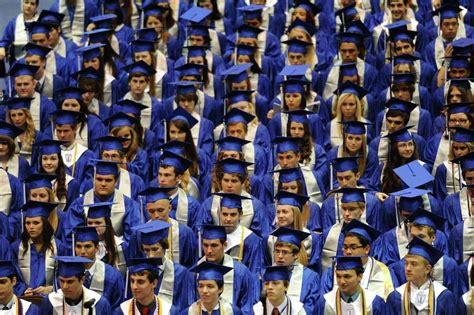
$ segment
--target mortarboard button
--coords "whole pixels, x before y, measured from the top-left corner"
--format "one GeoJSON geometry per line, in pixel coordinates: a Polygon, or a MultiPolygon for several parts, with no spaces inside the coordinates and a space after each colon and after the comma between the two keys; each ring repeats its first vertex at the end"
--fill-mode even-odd
{"type": "Polygon", "coordinates": [[[424,168],[419,160],[416,160],[411,162],[397,168],[393,170],[408,187],[414,188],[419,187],[428,183],[434,180],[434,177],[424,168]]]}

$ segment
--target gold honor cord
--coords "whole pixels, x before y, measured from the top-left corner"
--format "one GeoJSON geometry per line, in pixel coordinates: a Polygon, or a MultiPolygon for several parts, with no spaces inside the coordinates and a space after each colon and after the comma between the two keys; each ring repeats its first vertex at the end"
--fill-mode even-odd
{"type": "MultiPolygon", "coordinates": [[[[410,283],[407,283],[405,288],[404,297],[404,307],[405,315],[409,315],[411,310],[410,305],[411,304],[410,299],[410,283]]],[[[433,285],[430,281],[429,291],[428,312],[429,315],[434,315],[434,292],[433,285]]]]}
{"type": "MultiPolygon", "coordinates": [[[[342,315],[341,299],[342,299],[340,290],[338,287],[336,294],[336,314],[338,315],[342,315]]],[[[361,302],[360,300],[361,308],[361,314],[366,315],[367,315],[366,303],[365,299],[365,295],[364,291],[362,287],[360,287],[361,293],[360,291],[361,297],[361,302]]]]}
{"type": "Polygon", "coordinates": [[[168,254],[170,261],[173,261],[173,245],[172,228],[173,230],[171,220],[168,219],[167,222],[170,224],[169,229],[168,240],[169,244],[168,249],[168,254]]]}
{"type": "MultiPolygon", "coordinates": [[[[198,304],[198,310],[197,315],[201,315],[202,310],[201,307],[201,301],[199,301],[198,304]]],[[[225,315],[223,307],[222,308],[219,301],[219,305],[220,315],[225,315]]],[[[159,315],[161,315],[160,313],[159,315]]]]}
{"type": "Polygon", "coordinates": [[[73,162],[71,176],[74,177],[75,169],[76,165],[77,151],[77,143],[75,143],[74,146],[74,151],[73,162]]]}
{"type": "MultiPolygon", "coordinates": [[[[130,304],[129,309],[128,315],[135,315],[135,311],[136,301],[134,298],[130,304]]],[[[157,295],[156,299],[156,303],[158,312],[157,313],[158,315],[162,315],[162,311],[161,302],[160,298],[157,295]]],[[[155,312],[151,313],[154,314],[154,313],[155,312]]]]}
{"type": "MultiPolygon", "coordinates": [[[[81,314],[84,315],[85,315],[84,302],[85,304],[85,291],[83,288],[83,298],[81,308],[81,314]]],[[[66,308],[66,302],[64,296],[63,299],[63,314],[66,315],[67,315],[66,308]]]]}
{"type": "Polygon", "coordinates": [[[238,261],[241,262],[243,258],[244,242],[244,227],[242,224],[241,231],[241,240],[240,244],[239,251],[238,261]]]}

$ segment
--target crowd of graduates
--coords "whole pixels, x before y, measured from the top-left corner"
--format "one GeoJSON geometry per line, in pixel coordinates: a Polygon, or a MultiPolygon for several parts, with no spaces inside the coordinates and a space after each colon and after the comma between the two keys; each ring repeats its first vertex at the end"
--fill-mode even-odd
{"type": "Polygon", "coordinates": [[[474,95],[474,2],[462,0],[56,0],[49,10],[39,10],[40,0],[19,0],[19,12],[9,20],[0,43],[0,75],[5,84],[0,105],[0,311],[9,314],[188,314],[192,315],[373,314],[474,314],[474,207],[474,95]]]}

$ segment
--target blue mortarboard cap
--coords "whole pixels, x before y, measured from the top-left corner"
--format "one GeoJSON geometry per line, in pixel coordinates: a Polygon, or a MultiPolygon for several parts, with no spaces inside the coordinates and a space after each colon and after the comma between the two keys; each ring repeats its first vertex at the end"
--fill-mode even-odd
{"type": "Polygon", "coordinates": [[[84,264],[93,263],[93,261],[89,259],[83,257],[77,256],[53,256],[52,258],[59,262],[57,271],[57,275],[61,277],[69,278],[78,275],[83,275],[85,271],[85,267],[84,264]]]}
{"type": "Polygon", "coordinates": [[[195,36],[209,36],[209,26],[205,25],[197,24],[191,24],[188,28],[188,36],[194,35],[195,36]]]}
{"type": "Polygon", "coordinates": [[[360,45],[363,41],[364,36],[358,33],[350,32],[341,32],[336,34],[336,38],[338,38],[339,42],[342,43],[344,42],[349,43],[353,43],[357,45],[360,45]]]}
{"type": "Polygon", "coordinates": [[[255,38],[255,40],[258,36],[263,30],[255,27],[245,24],[238,28],[238,34],[240,38],[255,38]]]}
{"type": "Polygon", "coordinates": [[[150,16],[161,16],[165,13],[165,9],[161,6],[156,5],[156,4],[151,3],[149,4],[144,6],[143,9],[144,13],[144,17],[146,18],[150,16]]]}
{"type": "Polygon", "coordinates": [[[451,103],[446,105],[447,107],[448,112],[449,116],[451,114],[463,113],[468,114],[472,113],[473,109],[473,103],[451,103]]]}
{"type": "Polygon", "coordinates": [[[354,171],[358,171],[358,166],[359,168],[358,161],[359,157],[341,157],[333,160],[333,166],[335,171],[338,172],[354,171]]]}
{"type": "Polygon", "coordinates": [[[434,180],[434,177],[424,168],[422,164],[419,160],[416,160],[411,162],[394,169],[393,170],[407,186],[415,188],[428,183],[434,180]]]}
{"type": "Polygon", "coordinates": [[[58,91],[58,93],[60,96],[60,102],[62,103],[64,100],[69,99],[83,100],[82,94],[85,92],[83,90],[76,87],[74,87],[70,86],[72,87],[67,87],[58,91]]]}
{"type": "Polygon", "coordinates": [[[82,55],[83,59],[87,61],[93,59],[98,58],[102,55],[101,48],[106,46],[103,44],[92,44],[92,45],[80,47],[75,51],[82,55]]]}
{"type": "Polygon", "coordinates": [[[298,93],[303,94],[306,92],[305,88],[307,84],[305,81],[290,79],[292,80],[286,80],[281,83],[283,88],[283,93],[298,93]]]}
{"type": "Polygon", "coordinates": [[[306,232],[286,227],[280,227],[271,233],[271,235],[278,237],[276,242],[283,242],[292,244],[300,248],[302,242],[311,234],[306,232]]]}
{"type": "Polygon", "coordinates": [[[141,233],[141,240],[144,245],[152,245],[157,243],[164,239],[168,238],[170,224],[164,221],[159,220],[155,220],[151,222],[144,225],[147,226],[139,230],[141,233]]]}
{"type": "Polygon", "coordinates": [[[237,10],[240,11],[244,14],[246,19],[254,19],[259,18],[262,16],[262,12],[265,7],[266,6],[260,5],[248,5],[237,8],[239,9],[237,10]]]}
{"type": "Polygon", "coordinates": [[[13,275],[17,275],[17,274],[14,262],[10,260],[1,260],[0,263],[0,277],[9,277],[13,275]]]}
{"type": "Polygon", "coordinates": [[[131,44],[132,52],[135,53],[144,52],[148,52],[155,51],[155,42],[146,40],[135,40],[131,42],[131,44]]]}
{"type": "Polygon", "coordinates": [[[66,142],[55,140],[46,139],[36,143],[33,145],[39,147],[39,154],[40,156],[44,155],[59,154],[61,153],[61,150],[60,145],[67,143],[66,142]]]}
{"type": "Polygon", "coordinates": [[[166,151],[170,151],[174,153],[179,155],[183,154],[184,150],[190,146],[191,145],[187,142],[183,142],[178,140],[173,140],[169,141],[160,146],[159,147],[160,150],[166,151]]]}
{"type": "Polygon", "coordinates": [[[253,56],[258,48],[258,47],[251,46],[242,44],[238,44],[240,45],[237,45],[237,56],[242,56],[240,55],[249,56],[253,56]]]}
{"type": "Polygon", "coordinates": [[[343,226],[342,232],[344,235],[348,233],[353,233],[361,236],[368,240],[371,243],[377,239],[381,234],[381,232],[367,224],[364,223],[356,219],[353,219],[353,220],[344,227],[343,226]]]}
{"type": "Polygon", "coordinates": [[[390,30],[389,31],[389,40],[392,42],[402,41],[406,41],[413,42],[418,33],[417,31],[413,31],[409,30],[406,28],[398,28],[390,30]]]}
{"type": "Polygon", "coordinates": [[[235,64],[229,68],[224,71],[223,71],[222,75],[223,75],[232,82],[235,83],[239,83],[245,80],[249,77],[247,73],[247,70],[251,68],[253,64],[235,64]]]}
{"type": "Polygon", "coordinates": [[[50,26],[47,24],[41,22],[35,21],[36,22],[29,23],[27,26],[27,31],[29,32],[30,38],[32,35],[39,34],[45,34],[49,35],[49,30],[50,26]]]}
{"type": "Polygon", "coordinates": [[[242,200],[247,200],[251,198],[244,196],[243,196],[239,194],[220,192],[219,193],[215,193],[213,194],[221,197],[221,207],[224,207],[232,209],[236,208],[237,209],[242,209],[242,200]]]}
{"type": "Polygon", "coordinates": [[[84,31],[84,35],[87,35],[90,44],[107,44],[109,40],[109,35],[113,34],[113,29],[107,28],[98,28],[91,31],[85,32],[84,31]]]}
{"type": "Polygon", "coordinates": [[[288,33],[292,31],[294,29],[300,29],[306,32],[311,37],[315,34],[317,30],[315,26],[309,23],[307,23],[298,18],[292,22],[288,28],[288,33]]]}
{"type": "Polygon", "coordinates": [[[308,0],[300,0],[296,2],[295,3],[295,8],[302,8],[309,12],[311,12],[313,16],[315,16],[319,13],[322,12],[321,8],[310,1],[308,0]]]}
{"type": "Polygon", "coordinates": [[[140,29],[136,30],[137,39],[140,40],[144,40],[154,42],[156,42],[158,35],[155,29],[156,28],[142,28],[144,29],[140,29]]]}
{"type": "Polygon", "coordinates": [[[443,252],[440,251],[426,242],[415,236],[408,245],[409,251],[408,249],[408,254],[413,255],[424,257],[433,267],[439,259],[443,256],[443,252]]]}
{"type": "Polygon", "coordinates": [[[472,79],[468,78],[452,78],[448,81],[451,87],[460,87],[470,91],[471,88],[471,83],[472,79]]]}
{"type": "Polygon", "coordinates": [[[16,77],[26,75],[34,77],[39,68],[38,66],[29,65],[16,62],[9,70],[8,74],[13,77],[16,77]]]}
{"type": "Polygon", "coordinates": [[[192,164],[192,161],[180,155],[178,155],[170,151],[164,151],[160,158],[160,165],[163,165],[170,166],[174,167],[177,172],[181,174],[185,172],[192,164]]]}
{"type": "Polygon", "coordinates": [[[364,188],[354,188],[344,187],[338,189],[337,192],[342,194],[341,202],[344,203],[362,202],[365,203],[365,197],[364,193],[368,190],[364,188]]]}
{"type": "Polygon", "coordinates": [[[449,58],[451,63],[449,65],[450,69],[455,68],[469,69],[470,67],[470,63],[469,58],[471,57],[460,55],[455,55],[449,58]]]}
{"type": "Polygon", "coordinates": [[[96,227],[92,226],[79,226],[74,228],[75,241],[78,242],[90,242],[88,241],[98,242],[99,240],[99,236],[97,232],[96,227]]]}
{"type": "Polygon", "coordinates": [[[453,129],[457,132],[451,134],[451,137],[452,141],[456,142],[465,143],[470,142],[474,142],[474,130],[460,127],[453,127],[449,129],[453,129]]]}
{"type": "Polygon", "coordinates": [[[342,121],[344,122],[339,122],[344,125],[343,126],[344,133],[348,134],[359,135],[365,135],[366,133],[366,126],[370,125],[371,123],[364,122],[358,121],[342,121]]]}
{"type": "Polygon", "coordinates": [[[0,121],[0,135],[9,137],[13,139],[14,139],[19,135],[24,132],[23,130],[13,125],[3,121],[0,121]]]}
{"type": "Polygon", "coordinates": [[[224,118],[225,124],[228,125],[241,122],[242,123],[246,125],[252,121],[255,117],[255,116],[251,114],[241,110],[237,108],[233,108],[228,112],[227,112],[224,118]]]}
{"type": "Polygon", "coordinates": [[[72,77],[78,81],[83,78],[90,78],[95,80],[99,80],[100,76],[99,72],[92,67],[87,67],[89,68],[80,69],[82,70],[76,72],[72,74],[72,77]]]}
{"type": "Polygon", "coordinates": [[[344,64],[340,64],[339,67],[340,71],[340,75],[341,77],[346,76],[353,76],[358,75],[358,71],[356,63],[346,63],[344,64]]]}
{"type": "Polygon", "coordinates": [[[137,124],[137,119],[127,114],[122,112],[117,112],[119,113],[115,114],[104,121],[104,124],[109,126],[109,130],[113,129],[113,128],[125,126],[132,127],[136,122],[137,124]]]}
{"type": "Polygon", "coordinates": [[[198,123],[197,119],[195,118],[189,113],[184,109],[182,107],[178,106],[171,114],[166,117],[168,123],[175,121],[182,121],[186,123],[189,127],[190,129],[198,123]]]}
{"type": "Polygon", "coordinates": [[[142,74],[146,76],[150,76],[157,72],[156,71],[153,67],[152,67],[143,61],[141,60],[128,65],[123,69],[130,74],[137,73],[138,73],[142,74]]]}
{"type": "Polygon", "coordinates": [[[38,45],[37,45],[33,43],[27,43],[23,48],[23,50],[25,50],[27,55],[34,55],[39,56],[43,59],[45,59],[48,54],[52,49],[51,48],[38,45]]]}
{"type": "Polygon", "coordinates": [[[420,58],[417,56],[413,54],[401,54],[403,55],[398,55],[393,58],[394,62],[395,65],[402,64],[409,64],[413,65],[415,61],[419,60],[420,58]]]}
{"type": "Polygon", "coordinates": [[[56,203],[50,203],[35,201],[30,200],[26,203],[21,208],[24,212],[24,216],[27,217],[35,217],[39,216],[48,218],[50,213],[57,205],[56,203]]]}
{"type": "Polygon", "coordinates": [[[308,114],[309,115],[315,114],[315,112],[304,110],[293,110],[287,112],[288,114],[288,121],[291,122],[295,122],[299,123],[308,124],[309,122],[308,114]]]}
{"type": "Polygon", "coordinates": [[[267,268],[266,266],[263,276],[263,281],[281,281],[281,280],[285,281],[289,281],[291,276],[287,266],[268,266],[267,268]]]}
{"type": "Polygon", "coordinates": [[[118,0],[107,0],[103,2],[104,10],[104,11],[108,11],[110,12],[118,10],[121,10],[120,3],[118,0]]]}
{"type": "Polygon", "coordinates": [[[52,25],[56,27],[60,25],[61,25],[62,22],[65,16],[65,15],[58,12],[43,9],[40,14],[38,18],[38,21],[44,24],[52,25]]]}
{"type": "Polygon", "coordinates": [[[393,132],[388,134],[383,137],[389,138],[391,142],[395,143],[396,142],[406,142],[412,140],[413,140],[413,136],[411,132],[408,130],[413,126],[405,126],[393,132]]]}
{"type": "Polygon", "coordinates": [[[176,188],[177,187],[148,187],[148,188],[140,192],[139,194],[145,197],[145,202],[147,203],[151,203],[164,199],[169,199],[169,197],[168,193],[176,188]]]}
{"type": "Polygon", "coordinates": [[[371,34],[370,30],[359,20],[357,20],[350,23],[346,26],[346,32],[349,33],[359,34],[363,37],[369,37],[371,34]]]}
{"type": "Polygon", "coordinates": [[[149,258],[134,258],[130,259],[127,261],[127,265],[128,269],[131,274],[140,272],[146,270],[154,272],[158,274],[159,274],[159,266],[162,265],[162,259],[160,258],[155,257],[151,257],[149,258]]]}
{"type": "Polygon", "coordinates": [[[423,201],[422,196],[429,193],[429,191],[421,189],[413,188],[408,188],[403,190],[391,193],[392,196],[396,196],[400,197],[399,204],[399,209],[408,212],[412,213],[418,209],[423,207],[423,201]]]}
{"type": "Polygon", "coordinates": [[[392,75],[393,79],[392,80],[392,84],[405,83],[415,83],[416,81],[416,73],[395,73],[393,74],[392,75]]]}
{"type": "Polygon", "coordinates": [[[117,18],[117,15],[110,13],[108,14],[101,15],[99,16],[91,17],[91,21],[95,24],[97,28],[110,29],[112,29],[112,24],[113,20],[117,18]]]}
{"type": "Polygon", "coordinates": [[[276,173],[280,174],[279,175],[278,181],[282,183],[286,183],[294,181],[301,180],[302,178],[302,174],[300,173],[300,169],[297,167],[293,168],[286,168],[273,171],[271,172],[276,173]]]}
{"type": "Polygon", "coordinates": [[[470,38],[461,38],[451,42],[451,46],[453,47],[453,54],[456,55],[470,55],[472,51],[472,47],[474,44],[474,40],[470,38]]]}
{"type": "Polygon", "coordinates": [[[134,117],[140,117],[141,115],[141,111],[149,107],[147,107],[147,106],[137,102],[136,102],[132,100],[124,99],[122,100],[117,102],[116,105],[120,106],[120,111],[125,113],[128,114],[132,114],[136,116],[134,117]]]}
{"type": "Polygon", "coordinates": [[[366,90],[362,87],[356,84],[351,81],[345,81],[344,83],[340,84],[336,90],[335,89],[334,94],[339,95],[341,95],[347,93],[355,95],[358,99],[362,99],[364,96],[368,94],[368,91],[366,90]]]}
{"type": "Polygon", "coordinates": [[[434,11],[433,10],[433,15],[439,15],[441,21],[445,19],[454,18],[458,18],[459,16],[459,12],[463,11],[462,10],[458,5],[455,5],[451,3],[448,3],[443,5],[434,11]]]}
{"type": "Polygon", "coordinates": [[[180,78],[184,76],[194,76],[201,77],[202,75],[202,69],[206,66],[198,64],[189,63],[178,66],[174,69],[179,72],[179,76],[180,78]]]}
{"type": "Polygon", "coordinates": [[[57,178],[56,177],[55,175],[42,174],[38,173],[34,173],[26,178],[24,181],[30,191],[32,189],[43,188],[47,188],[52,189],[52,181],[57,178]]]}
{"type": "Polygon", "coordinates": [[[195,266],[190,269],[191,272],[198,273],[197,281],[206,280],[224,281],[224,274],[232,270],[233,268],[224,265],[212,263],[210,262],[204,261],[199,264],[195,266]]]}
{"type": "Polygon", "coordinates": [[[52,113],[54,123],[58,125],[76,125],[78,122],[78,118],[82,115],[84,115],[80,112],[73,111],[67,110],[56,110],[56,111],[52,113]]]}
{"type": "Polygon", "coordinates": [[[303,65],[287,65],[283,68],[279,74],[279,75],[284,76],[288,76],[293,77],[297,76],[299,77],[304,76],[309,68],[309,65],[305,64],[303,65]]]}
{"type": "Polygon", "coordinates": [[[183,47],[187,49],[187,52],[188,58],[191,57],[205,57],[208,49],[210,48],[207,46],[198,46],[194,45],[196,46],[189,46],[183,47]]]}
{"type": "Polygon", "coordinates": [[[307,47],[312,45],[313,44],[305,41],[302,41],[295,38],[284,41],[283,43],[287,44],[287,49],[289,53],[299,53],[306,54],[307,52],[307,47]]]}
{"type": "Polygon", "coordinates": [[[338,270],[351,270],[361,268],[363,269],[363,265],[361,256],[336,256],[335,258],[336,262],[335,269],[338,270]]]}
{"type": "Polygon", "coordinates": [[[408,25],[412,23],[411,22],[407,20],[404,19],[388,24],[386,26],[389,31],[400,30],[398,29],[406,30],[408,25]]]}
{"type": "Polygon", "coordinates": [[[113,161],[105,160],[91,159],[90,161],[94,163],[95,168],[95,172],[96,174],[105,175],[113,175],[117,176],[119,173],[119,163],[113,161]]]}
{"type": "Polygon", "coordinates": [[[113,203],[114,202],[101,202],[97,203],[84,205],[84,208],[88,208],[87,217],[90,218],[94,219],[107,217],[111,217],[111,210],[113,203]]]}
{"type": "Polygon", "coordinates": [[[288,205],[296,207],[301,209],[305,203],[309,200],[309,197],[307,196],[302,195],[289,192],[288,191],[280,190],[275,197],[276,200],[278,205],[288,205]]]}
{"type": "Polygon", "coordinates": [[[474,152],[470,152],[469,154],[463,156],[456,159],[452,160],[452,162],[457,164],[461,164],[462,171],[463,170],[470,170],[474,169],[474,152]]]}
{"type": "Polygon", "coordinates": [[[399,110],[406,113],[411,113],[418,105],[414,103],[406,101],[393,97],[388,101],[386,103],[386,107],[390,110],[399,110]]]}
{"type": "Polygon", "coordinates": [[[196,85],[201,84],[203,83],[196,81],[179,81],[177,82],[172,82],[171,84],[175,86],[176,86],[176,94],[192,94],[196,93],[197,87],[196,89],[196,85]]]}
{"type": "Polygon", "coordinates": [[[121,151],[124,149],[123,146],[123,142],[127,140],[127,139],[122,138],[109,135],[105,136],[97,139],[100,149],[100,151],[109,150],[116,150],[121,151]]]}
{"type": "Polygon", "coordinates": [[[253,163],[248,162],[232,158],[227,158],[217,162],[215,163],[219,165],[222,167],[222,171],[223,173],[232,174],[240,174],[245,175],[247,172],[247,167],[253,164],[253,163]]]}
{"type": "Polygon", "coordinates": [[[445,221],[445,219],[437,215],[432,212],[419,208],[410,216],[409,220],[411,223],[428,226],[434,229],[434,230],[443,229],[443,225],[445,221]]]}
{"type": "Polygon", "coordinates": [[[344,20],[347,20],[349,16],[350,17],[356,15],[358,12],[356,8],[355,4],[351,4],[340,9],[335,12],[335,15],[338,16],[342,17],[343,16],[345,17],[344,20]]]}
{"type": "Polygon", "coordinates": [[[235,104],[239,102],[252,102],[252,96],[254,92],[253,90],[236,90],[230,92],[226,95],[226,99],[229,101],[229,105],[235,104]]]}
{"type": "Polygon", "coordinates": [[[29,110],[31,105],[31,100],[35,99],[34,98],[28,97],[14,97],[2,102],[1,105],[7,106],[9,111],[10,110],[27,109],[29,110]]]}
{"type": "Polygon", "coordinates": [[[202,225],[202,239],[210,240],[219,239],[227,239],[227,236],[226,231],[224,226],[217,225],[213,225],[207,224],[209,225],[202,225]]]}
{"type": "Polygon", "coordinates": [[[196,23],[200,23],[204,21],[208,16],[212,14],[212,11],[209,10],[198,6],[193,6],[195,7],[192,7],[180,16],[181,19],[191,22],[196,23]]]}
{"type": "Polygon", "coordinates": [[[242,152],[242,146],[249,143],[251,142],[244,139],[243,139],[231,136],[227,136],[216,141],[217,142],[219,151],[233,151],[242,152]]]}
{"type": "Polygon", "coordinates": [[[301,139],[300,138],[290,137],[274,137],[276,138],[272,141],[276,146],[276,153],[282,153],[290,151],[299,152],[300,152],[300,149],[299,144],[301,139]]]}

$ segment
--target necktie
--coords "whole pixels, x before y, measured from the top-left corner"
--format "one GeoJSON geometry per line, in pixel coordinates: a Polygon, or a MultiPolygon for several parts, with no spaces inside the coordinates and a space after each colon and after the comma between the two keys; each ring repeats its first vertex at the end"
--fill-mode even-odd
{"type": "Polygon", "coordinates": [[[85,271],[84,278],[84,286],[89,289],[90,288],[91,280],[91,275],[89,271],[85,271]]]}
{"type": "Polygon", "coordinates": [[[348,303],[352,303],[353,301],[352,297],[349,297],[348,301],[346,302],[348,303]]]}
{"type": "Polygon", "coordinates": [[[143,307],[141,314],[144,315],[148,315],[149,313],[149,308],[147,307],[143,307]]]}
{"type": "Polygon", "coordinates": [[[4,310],[9,310],[9,309],[6,305],[1,309],[4,310]]]}
{"type": "Polygon", "coordinates": [[[279,315],[279,311],[278,308],[274,307],[272,311],[272,315],[279,315]]]}

